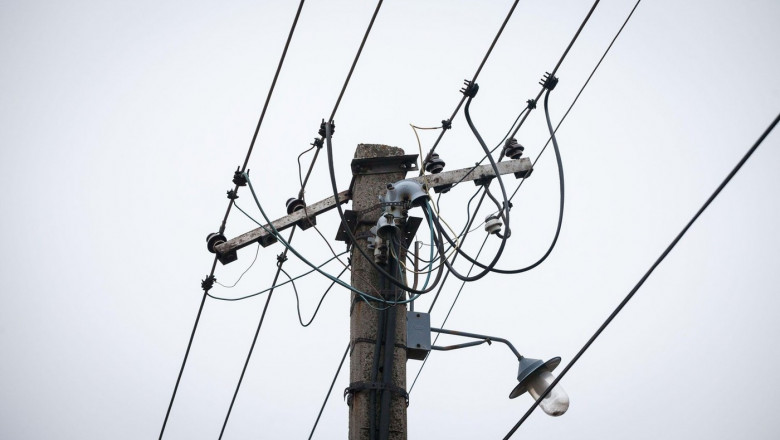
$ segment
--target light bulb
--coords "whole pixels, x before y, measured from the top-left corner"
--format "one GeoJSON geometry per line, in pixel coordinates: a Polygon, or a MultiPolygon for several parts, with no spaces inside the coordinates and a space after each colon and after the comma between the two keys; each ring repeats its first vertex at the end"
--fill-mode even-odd
{"type": "MultiPolygon", "coordinates": [[[[565,413],[569,406],[569,397],[560,385],[556,385],[546,397],[541,401],[539,405],[545,413],[551,416],[559,416],[565,413]]],[[[547,369],[541,371],[528,381],[527,386],[527,390],[534,400],[538,400],[539,398],[554,380],[555,378],[547,369]]]]}

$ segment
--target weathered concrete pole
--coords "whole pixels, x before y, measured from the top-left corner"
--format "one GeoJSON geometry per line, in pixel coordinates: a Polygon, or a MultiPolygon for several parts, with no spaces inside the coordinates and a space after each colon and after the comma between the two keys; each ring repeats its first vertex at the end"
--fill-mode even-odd
{"type": "MultiPolygon", "coordinates": [[[[353,293],[350,311],[350,341],[351,345],[350,362],[350,385],[377,383],[383,383],[384,360],[385,346],[379,350],[379,359],[375,360],[376,340],[382,337],[380,325],[381,313],[372,308],[353,293]],[[372,377],[374,362],[380,367],[376,377],[372,377]]],[[[380,393],[391,393],[389,433],[389,438],[395,440],[407,440],[406,399],[396,392],[367,389],[357,386],[350,399],[349,422],[349,440],[367,440],[371,438],[370,427],[375,427],[375,432],[379,433],[380,421],[377,415],[381,407],[380,393]],[[370,402],[375,394],[375,404],[370,402]]],[[[355,234],[358,239],[356,246],[360,246],[370,256],[374,252],[367,250],[366,234],[377,221],[381,213],[381,208],[363,212],[379,202],[378,196],[386,194],[386,185],[405,178],[406,172],[400,168],[383,173],[355,175],[352,196],[352,209],[359,213],[355,234]]],[[[385,341],[393,345],[392,384],[397,391],[406,389],[406,324],[406,305],[397,305],[395,316],[395,341],[385,341]]],[[[352,273],[351,284],[358,289],[374,296],[387,295],[380,287],[381,276],[358,250],[352,249],[352,273]]],[[[372,144],[359,144],[355,153],[355,159],[392,157],[405,155],[401,148],[372,144]]]]}

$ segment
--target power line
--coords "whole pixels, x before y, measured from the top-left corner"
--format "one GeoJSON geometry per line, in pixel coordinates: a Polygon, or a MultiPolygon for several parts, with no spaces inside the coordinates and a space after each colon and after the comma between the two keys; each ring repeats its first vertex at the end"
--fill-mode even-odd
{"type": "Polygon", "coordinates": [[[348,343],[346,348],[330,386],[324,400],[313,426],[308,439],[311,440],[316,429],[319,421],[333,388],[338,377],[340,373],[342,367],[350,348],[350,344],[348,343]]]}
{"type": "Polygon", "coordinates": [[[780,114],[778,114],[768,127],[701,207],[648,270],[634,287],[619,304],[555,379],[504,438],[505,440],[511,437],[521,424],[525,421],[541,402],[562,379],[606,328],[622,310],[635,294],[686,233],[693,224],[714,200],[742,167],[777,124],[780,120],[780,114]]]}
{"type": "MultiPolygon", "coordinates": [[[[258,324],[243,367],[226,415],[220,432],[219,439],[222,438],[238,393],[244,377],[261,329],[274,289],[272,288],[268,295],[258,324]]],[[[287,248],[280,255],[277,262],[277,269],[272,284],[275,285],[281,272],[283,271],[282,267],[287,258],[287,248]]],[[[288,242],[292,239],[296,229],[296,225],[294,225],[288,237],[288,242]]]]}
{"type": "MultiPolygon", "coordinates": [[[[301,0],[298,7],[292,24],[272,82],[264,104],[243,165],[243,169],[245,170],[253,149],[269,103],[274,90],[277,80],[285,59],[293,35],[305,1],[301,0]]],[[[159,436],[159,440],[162,440],[164,433],[180,382],[188,357],[194,337],[209,289],[204,285],[204,291],[196,318],[182,363],[166,413],[159,436]]],[[[231,197],[220,227],[220,233],[224,232],[225,227],[234,199],[231,197]]],[[[210,272],[204,282],[213,281],[217,260],[217,256],[215,255],[210,272]]],[[[233,191],[237,192],[239,186],[237,183],[233,191]]]]}
{"type": "MultiPolygon", "coordinates": [[[[490,46],[486,52],[471,81],[471,83],[475,83],[479,75],[497,42],[503,32],[505,27],[512,15],[519,1],[520,0],[515,0],[500,27],[490,46]]],[[[453,121],[467,97],[464,93],[448,120],[443,121],[442,129],[433,145],[426,156],[430,158],[433,153],[448,129],[447,125],[453,121]]]]}
{"type": "MultiPolygon", "coordinates": [[[[584,27],[589,20],[592,14],[601,0],[596,0],[586,16],[581,23],[578,29],[569,44],[553,69],[550,73],[550,77],[554,77],[573,45],[575,43],[584,27]]],[[[517,126],[510,137],[514,137],[521,127],[531,112],[532,108],[528,108],[530,110],[526,113],[517,126]]],[[[538,102],[546,87],[543,85],[533,102],[538,102]]]]}
{"type": "Polygon", "coordinates": [[[350,80],[363,49],[374,23],[378,13],[384,0],[379,0],[373,14],[354,59],[336,102],[329,118],[329,122],[332,123],[339,106],[350,80]]]}
{"type": "MultiPolygon", "coordinates": [[[[574,106],[594,75],[604,59],[623,30],[641,1],[642,0],[638,0],[613,38],[605,51],[578,92],[574,99],[558,123],[552,133],[556,133],[574,106]]],[[[551,135],[533,162],[532,167],[535,165],[551,141],[553,136],[551,135]]],[[[517,193],[525,180],[525,176],[521,180],[509,200],[511,201],[517,193]]]]}

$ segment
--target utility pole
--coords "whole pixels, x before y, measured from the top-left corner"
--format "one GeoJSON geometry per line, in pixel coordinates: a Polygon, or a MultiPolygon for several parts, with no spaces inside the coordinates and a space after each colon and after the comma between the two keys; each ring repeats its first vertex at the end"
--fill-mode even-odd
{"type": "MultiPolygon", "coordinates": [[[[377,437],[371,431],[379,432],[381,425],[389,423],[389,439],[407,439],[406,398],[397,391],[406,389],[406,304],[392,306],[386,313],[374,309],[353,292],[350,313],[350,386],[353,390],[350,395],[349,420],[349,440],[366,440],[377,437]],[[389,413],[377,418],[384,400],[390,399],[389,413]],[[393,338],[386,338],[383,347],[376,342],[391,333],[393,338]],[[387,382],[391,383],[392,387],[376,388],[387,382]],[[385,381],[387,373],[390,380],[385,381]]],[[[355,151],[356,162],[364,159],[384,165],[376,167],[369,174],[357,173],[352,188],[352,209],[357,213],[355,235],[359,239],[352,246],[360,246],[369,256],[374,252],[367,248],[369,231],[382,213],[380,206],[372,209],[379,201],[379,196],[386,193],[388,184],[404,179],[406,172],[400,159],[404,154],[403,149],[382,145],[360,144],[355,151]]],[[[360,252],[353,248],[351,284],[358,290],[375,295],[377,291],[387,299],[392,299],[391,289],[382,289],[382,276],[360,252]]],[[[377,303],[373,306],[382,308],[382,304],[377,303]]]]}
{"type": "MultiPolygon", "coordinates": [[[[349,417],[349,440],[407,440],[407,415],[406,372],[407,350],[407,316],[405,303],[389,307],[384,302],[374,301],[368,302],[353,292],[350,308],[350,385],[348,389],[349,417]]],[[[373,256],[374,250],[368,248],[368,238],[374,236],[370,231],[385,211],[378,198],[388,193],[388,184],[397,183],[405,178],[408,171],[418,171],[416,155],[405,155],[401,148],[372,144],[359,144],[352,162],[353,181],[349,189],[308,206],[288,207],[288,215],[229,240],[221,234],[210,234],[207,240],[208,250],[216,254],[221,264],[229,264],[237,259],[237,250],[256,242],[266,248],[277,241],[269,226],[280,231],[298,224],[308,225],[318,216],[351,200],[353,210],[345,212],[345,223],[340,228],[350,228],[357,241],[352,244],[352,286],[361,292],[390,301],[405,299],[405,293],[387,280],[356,248],[360,247],[368,256],[373,256]]],[[[420,191],[446,191],[454,184],[473,181],[478,185],[488,184],[497,175],[513,174],[518,178],[528,177],[533,170],[529,158],[519,158],[496,163],[496,169],[490,164],[408,178],[420,185],[420,191]]],[[[421,219],[406,215],[398,238],[408,246],[421,219]]],[[[402,249],[394,249],[383,266],[386,272],[394,274],[399,272],[395,256],[402,261],[405,255],[402,249]]],[[[348,241],[347,234],[340,230],[337,239],[348,241]]],[[[426,354],[413,353],[412,358],[422,360],[426,354]]],[[[388,240],[388,247],[397,246],[397,241],[388,240]]]]}

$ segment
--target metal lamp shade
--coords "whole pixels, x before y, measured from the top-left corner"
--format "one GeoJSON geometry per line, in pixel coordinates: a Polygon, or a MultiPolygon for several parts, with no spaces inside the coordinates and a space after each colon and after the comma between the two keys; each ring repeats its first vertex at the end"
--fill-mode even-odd
{"type": "Polygon", "coordinates": [[[541,360],[523,357],[520,361],[518,376],[519,383],[512,391],[509,396],[511,400],[521,395],[527,391],[528,382],[542,370],[553,371],[561,363],[561,357],[555,357],[545,362],[541,360]]]}

